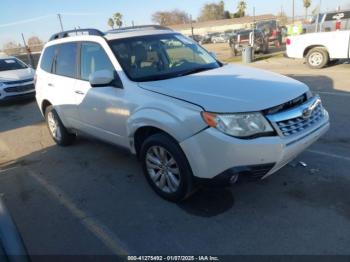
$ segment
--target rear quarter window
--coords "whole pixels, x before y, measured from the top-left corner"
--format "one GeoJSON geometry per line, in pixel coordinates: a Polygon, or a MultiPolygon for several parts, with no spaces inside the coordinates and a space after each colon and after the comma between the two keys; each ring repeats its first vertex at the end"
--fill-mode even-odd
{"type": "Polygon", "coordinates": [[[44,51],[40,66],[41,69],[47,72],[52,72],[52,66],[55,53],[56,47],[57,46],[48,46],[44,51]]]}

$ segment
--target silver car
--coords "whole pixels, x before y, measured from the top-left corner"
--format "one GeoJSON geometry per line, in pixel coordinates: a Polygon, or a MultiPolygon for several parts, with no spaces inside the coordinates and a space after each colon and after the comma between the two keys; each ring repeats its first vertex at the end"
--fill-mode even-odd
{"type": "Polygon", "coordinates": [[[146,26],[121,29],[104,33],[97,30],[76,30],[55,34],[46,45],[37,68],[36,96],[39,107],[45,117],[50,133],[57,144],[64,146],[71,144],[78,134],[84,133],[125,148],[138,156],[142,164],[144,173],[149,183],[158,194],[168,200],[179,201],[187,197],[203,184],[210,183],[225,185],[236,182],[240,176],[253,176],[261,179],[275,173],[326,132],[329,127],[328,112],[323,108],[320,98],[312,94],[306,85],[287,77],[251,68],[221,63],[194,41],[172,30],[157,26],[146,26]]]}
{"type": "Polygon", "coordinates": [[[28,98],[34,98],[35,95],[34,78],[35,71],[31,67],[27,65],[22,61],[14,57],[8,56],[0,56],[0,101],[28,98]]]}

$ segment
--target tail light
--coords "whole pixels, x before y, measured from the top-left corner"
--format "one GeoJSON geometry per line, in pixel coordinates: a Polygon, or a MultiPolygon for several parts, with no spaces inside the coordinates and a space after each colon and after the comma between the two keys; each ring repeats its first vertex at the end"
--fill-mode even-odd
{"type": "Polygon", "coordinates": [[[291,40],[292,39],[288,38],[286,40],[286,45],[291,45],[291,40]]]}

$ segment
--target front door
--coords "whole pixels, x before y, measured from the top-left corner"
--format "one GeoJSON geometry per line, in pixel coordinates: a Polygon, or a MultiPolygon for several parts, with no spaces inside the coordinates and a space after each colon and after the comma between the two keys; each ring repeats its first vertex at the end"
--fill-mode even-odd
{"type": "Polygon", "coordinates": [[[125,144],[126,127],[126,121],[127,115],[123,109],[124,104],[123,99],[125,90],[121,88],[117,88],[112,86],[100,87],[90,87],[89,78],[94,72],[101,70],[109,70],[115,73],[115,69],[103,48],[98,43],[88,42],[82,42],[80,50],[80,76],[75,88],[76,98],[76,102],[78,106],[79,116],[82,122],[82,130],[90,134],[99,138],[116,144],[123,145],[125,144]]]}

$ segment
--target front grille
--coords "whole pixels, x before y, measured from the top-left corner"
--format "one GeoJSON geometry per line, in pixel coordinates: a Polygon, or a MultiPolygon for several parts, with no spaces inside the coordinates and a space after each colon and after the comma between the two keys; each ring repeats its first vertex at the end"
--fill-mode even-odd
{"type": "Polygon", "coordinates": [[[4,91],[8,93],[14,93],[30,91],[35,89],[34,84],[31,84],[27,85],[17,86],[5,88],[4,87],[4,91]]]}
{"type": "Polygon", "coordinates": [[[33,81],[35,80],[33,78],[29,78],[29,79],[22,80],[10,81],[1,81],[4,83],[9,85],[20,84],[33,81]]]}
{"type": "Polygon", "coordinates": [[[295,118],[288,120],[277,122],[277,124],[281,132],[284,136],[288,136],[297,134],[314,125],[320,121],[323,117],[323,109],[321,104],[319,104],[311,114],[308,118],[300,117],[295,118]]]}
{"type": "Polygon", "coordinates": [[[267,115],[272,114],[274,114],[280,112],[285,111],[292,108],[299,106],[307,101],[307,96],[305,92],[304,94],[292,100],[285,103],[263,111],[263,113],[267,115]]]}

